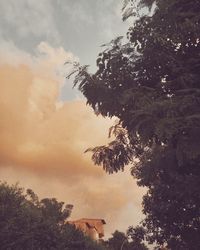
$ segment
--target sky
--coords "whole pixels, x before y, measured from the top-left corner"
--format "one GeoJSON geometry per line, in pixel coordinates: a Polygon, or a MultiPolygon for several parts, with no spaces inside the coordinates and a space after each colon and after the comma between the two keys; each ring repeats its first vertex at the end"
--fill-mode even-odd
{"type": "Polygon", "coordinates": [[[105,230],[107,236],[115,230],[125,230],[131,225],[137,225],[142,218],[141,203],[144,190],[136,186],[136,181],[131,177],[128,166],[126,171],[118,174],[109,175],[104,172],[100,166],[94,166],[89,154],[83,154],[87,148],[107,143],[108,129],[114,121],[96,116],[90,107],[86,106],[86,101],[77,89],[72,89],[72,80],[68,80],[64,77],[71,71],[70,65],[63,65],[67,61],[77,61],[83,64],[89,64],[92,72],[96,69],[95,62],[98,54],[101,50],[101,45],[111,40],[115,37],[126,33],[128,25],[121,21],[121,0],[42,0],[38,1],[32,0],[0,0],[0,139],[0,179],[11,184],[17,183],[26,188],[32,188],[41,198],[48,197],[55,197],[59,200],[74,205],[71,219],[87,218],[103,218],[107,223],[105,230]]]}

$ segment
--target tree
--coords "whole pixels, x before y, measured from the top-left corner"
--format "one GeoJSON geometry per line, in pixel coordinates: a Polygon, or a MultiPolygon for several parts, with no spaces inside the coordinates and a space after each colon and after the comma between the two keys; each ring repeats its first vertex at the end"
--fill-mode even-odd
{"type": "Polygon", "coordinates": [[[117,117],[119,122],[110,129],[110,134],[115,136],[114,140],[107,145],[86,150],[94,152],[92,158],[95,164],[100,165],[109,173],[117,172],[124,169],[125,165],[132,164],[132,175],[136,177],[140,186],[145,186],[149,189],[143,200],[143,211],[146,216],[142,224],[147,230],[149,243],[156,242],[160,245],[166,243],[171,249],[200,249],[200,207],[199,181],[200,173],[200,86],[199,82],[200,76],[200,31],[199,27],[200,17],[200,0],[155,0],[156,7],[152,15],[145,14],[144,7],[148,7],[152,11],[153,0],[140,0],[138,6],[135,0],[125,0],[123,8],[125,19],[134,14],[137,19],[127,33],[128,42],[124,43],[121,36],[107,44],[104,51],[98,55],[97,62],[98,70],[93,74],[89,74],[87,66],[75,65],[76,76],[74,82],[87,99],[87,103],[93,108],[96,113],[108,117],[117,117]]]}
{"type": "Polygon", "coordinates": [[[109,250],[121,250],[122,246],[125,249],[127,249],[128,242],[125,233],[121,232],[116,230],[112,235],[112,237],[108,239],[107,243],[106,241],[106,245],[107,245],[109,250]]]}
{"type": "Polygon", "coordinates": [[[23,193],[23,189],[15,185],[10,187],[5,183],[1,183],[0,188],[0,240],[2,249],[32,249],[33,241],[33,233],[37,227],[40,220],[40,214],[38,210],[36,210],[32,203],[26,200],[25,196],[23,193]]]}
{"type": "Polygon", "coordinates": [[[144,243],[145,239],[146,232],[143,227],[139,226],[135,227],[136,228],[132,227],[129,227],[128,231],[127,232],[127,236],[131,238],[130,247],[130,249],[135,250],[148,250],[148,249],[145,245],[144,243]]]}
{"type": "Polygon", "coordinates": [[[112,235],[112,237],[107,240],[106,244],[109,250],[148,250],[148,249],[144,244],[142,241],[144,240],[144,238],[141,234],[141,230],[138,226],[137,228],[129,228],[127,234],[124,233],[116,230],[112,235]],[[134,231],[135,233],[132,232],[134,231]],[[133,235],[134,233],[134,237],[133,235]]]}
{"type": "Polygon", "coordinates": [[[35,249],[42,250],[104,250],[103,246],[93,241],[87,237],[80,231],[75,228],[75,226],[66,223],[66,219],[70,216],[73,206],[69,204],[64,206],[64,202],[58,202],[55,198],[49,199],[47,198],[39,200],[36,194],[32,190],[28,189],[25,194],[25,190],[17,185],[10,186],[6,183],[0,182],[0,234],[1,250],[19,250],[35,249]]]}

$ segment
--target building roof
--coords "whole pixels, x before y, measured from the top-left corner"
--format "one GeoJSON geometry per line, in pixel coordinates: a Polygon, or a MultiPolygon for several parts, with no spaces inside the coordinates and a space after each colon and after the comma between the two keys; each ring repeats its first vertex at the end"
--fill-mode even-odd
{"type": "Polygon", "coordinates": [[[93,219],[89,218],[82,218],[78,220],[75,221],[79,222],[77,221],[84,221],[82,222],[87,221],[92,221],[90,222],[95,221],[98,222],[96,221],[100,221],[103,223],[101,224],[106,224],[106,223],[104,219],[99,219],[91,218],[93,219]]]}
{"type": "Polygon", "coordinates": [[[84,231],[86,230],[84,226],[85,225],[89,230],[91,229],[95,229],[99,236],[99,238],[102,238],[104,236],[104,232],[103,225],[106,224],[106,223],[104,219],[96,219],[92,218],[94,219],[88,218],[83,218],[76,220],[72,221],[68,221],[68,223],[73,224],[77,227],[84,231]]]}

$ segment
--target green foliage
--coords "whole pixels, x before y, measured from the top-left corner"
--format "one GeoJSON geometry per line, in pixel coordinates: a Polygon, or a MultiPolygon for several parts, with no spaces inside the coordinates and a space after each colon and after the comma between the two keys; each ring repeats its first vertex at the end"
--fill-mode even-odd
{"type": "Polygon", "coordinates": [[[3,250],[28,250],[26,249],[48,250],[103,250],[104,248],[89,238],[84,236],[82,232],[78,230],[76,230],[74,226],[66,223],[66,219],[70,216],[73,207],[71,204],[64,206],[64,202],[59,202],[54,198],[50,199],[46,198],[39,201],[38,197],[32,190],[28,189],[25,194],[24,190],[17,185],[10,186],[6,183],[0,183],[0,240],[1,244],[0,248],[3,250]]]}
{"type": "Polygon", "coordinates": [[[200,185],[199,179],[200,175],[200,80],[200,31],[199,27],[200,17],[200,0],[155,0],[154,15],[148,15],[147,11],[141,11],[142,7],[150,10],[154,1],[148,0],[139,1],[139,6],[135,0],[125,0],[123,6],[124,20],[135,14],[136,20],[127,33],[127,42],[123,43],[122,36],[111,41],[97,58],[98,71],[94,74],[89,74],[87,66],[76,65],[76,71],[75,84],[85,96],[89,105],[93,108],[96,113],[108,117],[117,117],[120,121],[115,127],[113,134],[117,139],[107,145],[89,150],[93,152],[93,159],[96,164],[101,165],[109,173],[117,172],[124,169],[126,164],[133,164],[132,173],[138,180],[139,185],[148,187],[149,191],[143,199],[143,211],[146,217],[143,223],[147,230],[149,242],[156,242],[161,246],[165,241],[171,249],[200,249],[200,240],[198,236],[200,232],[200,196],[198,192],[200,185]],[[133,162],[136,157],[138,162],[133,162]]]}

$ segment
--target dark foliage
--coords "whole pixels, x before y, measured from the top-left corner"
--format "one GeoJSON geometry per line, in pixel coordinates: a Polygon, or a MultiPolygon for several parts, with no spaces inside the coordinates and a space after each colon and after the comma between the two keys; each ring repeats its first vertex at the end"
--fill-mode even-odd
{"type": "Polygon", "coordinates": [[[143,229],[138,227],[136,228],[129,228],[127,234],[124,233],[116,230],[112,235],[112,237],[110,238],[105,242],[109,250],[148,250],[148,249],[142,241],[144,240],[144,236],[143,233],[141,235],[141,229],[143,231],[143,229]]]}

